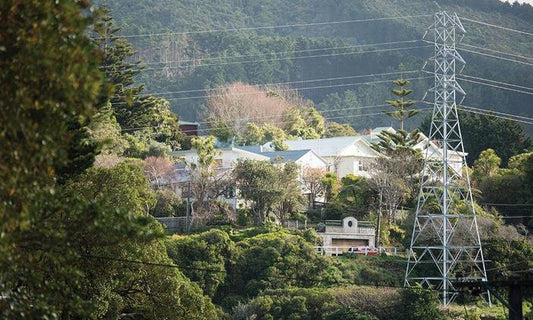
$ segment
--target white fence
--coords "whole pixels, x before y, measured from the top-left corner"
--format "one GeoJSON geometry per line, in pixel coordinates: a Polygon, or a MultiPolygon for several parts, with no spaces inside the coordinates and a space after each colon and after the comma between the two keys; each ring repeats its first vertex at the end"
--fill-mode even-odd
{"type": "MultiPolygon", "coordinates": [[[[338,256],[347,253],[348,249],[354,246],[316,246],[314,247],[318,255],[334,256],[338,256]]],[[[398,247],[379,247],[378,250],[380,254],[384,253],[390,256],[397,256],[403,253],[398,247]]]]}

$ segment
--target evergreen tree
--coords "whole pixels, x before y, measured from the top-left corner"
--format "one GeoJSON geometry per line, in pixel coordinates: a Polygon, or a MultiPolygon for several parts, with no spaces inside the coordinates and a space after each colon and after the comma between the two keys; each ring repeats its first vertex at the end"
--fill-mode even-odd
{"type": "MultiPolygon", "coordinates": [[[[116,34],[121,29],[116,27],[108,9],[104,7],[100,11],[100,18],[94,25],[95,41],[96,45],[102,50],[103,56],[101,69],[104,74],[109,90],[103,92],[100,98],[100,106],[111,102],[114,117],[123,131],[135,136],[138,141],[149,145],[151,140],[169,145],[174,150],[180,149],[184,136],[179,129],[177,116],[170,111],[170,105],[166,99],[143,95],[144,85],[135,83],[135,78],[141,71],[140,60],[132,61],[135,53],[131,44],[116,34]]],[[[111,119],[111,123],[115,121],[111,119]]]]}

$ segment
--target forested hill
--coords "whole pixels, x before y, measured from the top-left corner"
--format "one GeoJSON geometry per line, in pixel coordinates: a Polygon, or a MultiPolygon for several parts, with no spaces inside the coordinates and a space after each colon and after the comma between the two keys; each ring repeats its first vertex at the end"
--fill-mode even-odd
{"type": "MultiPolygon", "coordinates": [[[[427,27],[431,25],[434,11],[445,10],[458,13],[467,32],[459,47],[467,63],[461,83],[468,95],[464,104],[529,117],[533,116],[533,79],[533,6],[505,3],[495,0],[442,0],[437,2],[418,0],[274,0],[267,1],[249,0],[140,0],[136,1],[114,0],[109,3],[114,18],[121,31],[138,51],[138,57],[145,61],[145,69],[139,79],[147,85],[147,93],[174,92],[160,95],[169,99],[173,110],[186,120],[197,120],[209,88],[236,81],[254,84],[288,83],[290,88],[299,88],[301,94],[315,103],[325,116],[339,122],[348,122],[359,130],[373,126],[390,124],[386,118],[376,114],[380,109],[363,107],[383,104],[384,100],[390,98],[390,81],[399,75],[367,76],[373,74],[398,72],[400,63],[405,66],[405,71],[420,70],[425,60],[432,55],[432,45],[420,41],[427,27]],[[480,22],[523,31],[520,33],[479,23],[480,22]],[[503,82],[522,86],[509,87],[503,82]],[[497,88],[504,86],[512,90],[497,88]]],[[[431,85],[431,77],[425,73],[405,73],[412,80],[413,98],[420,99],[431,85]]],[[[415,125],[426,113],[422,113],[410,126],[415,125]]],[[[529,133],[533,133],[533,125],[526,128],[529,133]]]]}

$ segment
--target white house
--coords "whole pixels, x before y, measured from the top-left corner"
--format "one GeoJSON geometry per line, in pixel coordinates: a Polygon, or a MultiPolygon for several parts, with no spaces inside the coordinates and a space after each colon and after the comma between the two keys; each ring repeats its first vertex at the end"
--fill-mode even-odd
{"type": "MultiPolygon", "coordinates": [[[[347,136],[345,137],[339,137],[318,139],[298,140],[286,140],[285,143],[290,150],[311,150],[328,162],[328,171],[335,172],[338,177],[343,177],[349,174],[352,174],[360,176],[369,177],[368,167],[372,160],[381,155],[371,148],[369,143],[360,136],[347,136]]],[[[264,150],[271,149],[270,142],[262,146],[264,150]]]]}
{"type": "MultiPolygon", "coordinates": [[[[270,161],[270,158],[266,156],[234,147],[229,147],[231,148],[217,149],[217,155],[215,156],[215,160],[218,168],[225,168],[229,169],[234,167],[235,163],[240,159],[243,159],[270,161]]],[[[198,161],[198,155],[195,149],[189,150],[182,150],[173,152],[172,155],[179,158],[183,159],[186,163],[191,164],[196,164],[198,161]]]]}
{"type": "MultiPolygon", "coordinates": [[[[420,132],[420,142],[414,146],[414,149],[419,150],[423,156],[429,159],[438,161],[442,161],[443,157],[443,151],[442,147],[437,146],[435,142],[429,140],[427,136],[420,132]]],[[[454,169],[458,175],[460,175],[463,167],[463,159],[468,154],[458,151],[453,151],[449,150],[447,158],[448,158],[448,163],[452,169],[454,169]]],[[[396,133],[396,130],[391,127],[378,127],[372,130],[371,130],[369,134],[361,136],[370,144],[379,142],[379,134],[383,131],[387,131],[392,133],[396,133]]]]}

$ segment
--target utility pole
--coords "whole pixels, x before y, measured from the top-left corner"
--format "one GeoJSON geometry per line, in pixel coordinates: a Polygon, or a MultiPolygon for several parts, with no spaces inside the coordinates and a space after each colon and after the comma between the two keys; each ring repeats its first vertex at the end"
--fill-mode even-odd
{"type": "Polygon", "coordinates": [[[465,154],[456,106],[456,96],[464,96],[465,92],[456,81],[456,63],[465,64],[464,60],[456,50],[456,33],[463,34],[465,30],[456,14],[451,15],[444,11],[435,14],[433,25],[428,29],[434,33],[434,55],[430,60],[434,65],[434,86],[431,90],[434,94],[434,106],[431,126],[425,153],[424,167],[422,174],[414,224],[405,276],[405,287],[419,284],[423,287],[441,291],[441,303],[446,306],[452,302],[458,293],[452,285],[458,273],[465,273],[468,280],[487,281],[485,263],[478,230],[468,172],[462,172],[466,165],[465,154]]]}

